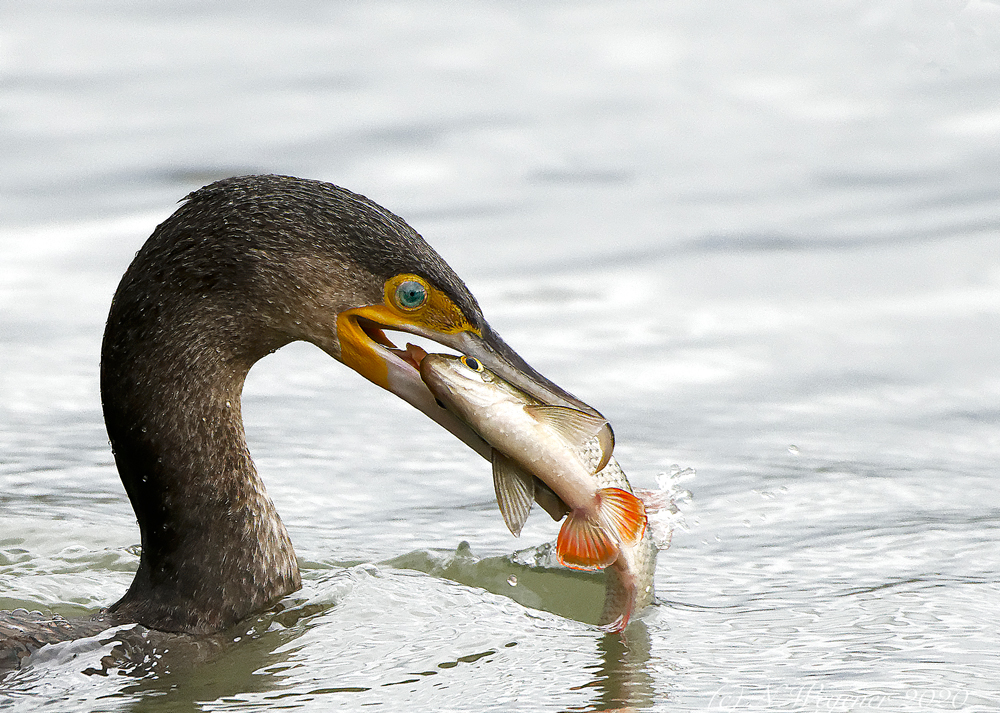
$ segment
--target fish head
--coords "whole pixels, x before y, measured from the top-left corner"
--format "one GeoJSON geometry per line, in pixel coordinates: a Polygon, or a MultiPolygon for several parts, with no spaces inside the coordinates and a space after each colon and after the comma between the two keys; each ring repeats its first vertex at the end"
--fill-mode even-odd
{"type": "Polygon", "coordinates": [[[486,411],[504,401],[512,401],[524,404],[535,404],[537,401],[499,377],[474,357],[434,353],[423,356],[419,364],[421,378],[438,403],[468,421],[470,416],[486,411]]]}

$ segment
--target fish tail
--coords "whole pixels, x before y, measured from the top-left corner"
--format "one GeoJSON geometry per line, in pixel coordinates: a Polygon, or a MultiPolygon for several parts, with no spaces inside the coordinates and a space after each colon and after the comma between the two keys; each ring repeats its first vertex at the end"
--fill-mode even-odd
{"type": "Polygon", "coordinates": [[[623,631],[628,624],[633,613],[636,609],[638,598],[638,583],[634,572],[630,569],[629,564],[620,558],[615,564],[607,568],[607,593],[600,623],[598,628],[607,633],[615,633],[623,631]]]}
{"type": "Polygon", "coordinates": [[[633,494],[625,490],[617,488],[605,488],[598,491],[599,506],[601,517],[614,534],[618,541],[626,545],[631,546],[639,542],[645,532],[647,519],[643,502],[633,494]]]}
{"type": "Polygon", "coordinates": [[[635,606],[635,597],[633,596],[630,601],[626,603],[623,611],[613,620],[605,624],[598,625],[598,629],[606,633],[620,633],[626,628],[629,622],[635,606]]]}

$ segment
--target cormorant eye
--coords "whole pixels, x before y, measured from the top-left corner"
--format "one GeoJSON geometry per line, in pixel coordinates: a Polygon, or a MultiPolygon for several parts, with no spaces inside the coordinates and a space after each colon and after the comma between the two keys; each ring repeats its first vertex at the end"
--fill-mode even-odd
{"type": "Polygon", "coordinates": [[[405,310],[414,310],[422,306],[427,300],[427,291],[424,285],[414,280],[406,280],[397,287],[395,293],[395,300],[398,306],[405,310]]]}
{"type": "Polygon", "coordinates": [[[461,362],[469,368],[477,372],[482,372],[484,369],[483,365],[476,359],[473,357],[465,356],[461,356],[461,362]]]}

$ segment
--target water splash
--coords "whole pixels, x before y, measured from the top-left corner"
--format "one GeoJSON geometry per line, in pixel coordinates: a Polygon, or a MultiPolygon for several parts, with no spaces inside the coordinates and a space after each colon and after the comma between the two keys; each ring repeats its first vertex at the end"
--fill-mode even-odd
{"type": "Polygon", "coordinates": [[[691,502],[693,494],[681,484],[695,478],[696,472],[693,468],[682,468],[676,464],[671,466],[670,471],[658,474],[656,478],[657,490],[637,490],[636,495],[642,499],[646,509],[648,526],[655,546],[661,550],[669,547],[675,527],[688,528],[678,504],[691,502]]]}

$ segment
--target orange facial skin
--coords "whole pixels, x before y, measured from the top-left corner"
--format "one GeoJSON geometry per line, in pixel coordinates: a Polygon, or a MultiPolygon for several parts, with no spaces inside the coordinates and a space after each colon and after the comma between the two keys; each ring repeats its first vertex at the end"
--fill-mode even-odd
{"type": "Polygon", "coordinates": [[[388,390],[392,390],[390,382],[391,354],[412,366],[412,359],[408,359],[405,351],[398,349],[385,335],[382,329],[395,329],[415,334],[440,342],[442,337],[459,335],[464,332],[481,337],[481,332],[470,323],[462,312],[446,294],[431,285],[423,278],[414,274],[400,274],[385,282],[383,303],[350,309],[340,313],[337,320],[337,329],[342,361],[374,383],[388,390]],[[421,290],[424,294],[417,304],[407,304],[406,300],[411,298],[421,290]]]}

